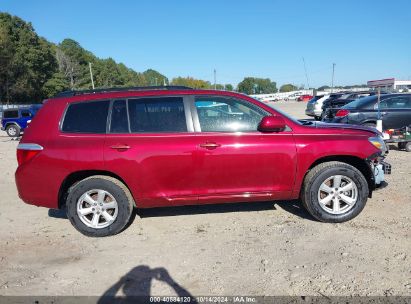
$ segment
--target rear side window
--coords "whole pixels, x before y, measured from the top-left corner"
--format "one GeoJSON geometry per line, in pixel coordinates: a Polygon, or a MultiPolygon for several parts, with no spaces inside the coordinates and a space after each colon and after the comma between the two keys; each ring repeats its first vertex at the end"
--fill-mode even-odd
{"type": "Polygon", "coordinates": [[[98,101],[94,102],[84,102],[80,103],[70,104],[67,110],[65,115],[64,120],[62,127],[62,132],[81,133],[106,133],[106,125],[109,106],[109,101],[98,101]]]}
{"type": "Polygon", "coordinates": [[[385,99],[380,102],[380,107],[384,109],[398,109],[411,108],[411,99],[407,96],[395,96],[397,97],[389,98],[385,99]]]}
{"type": "Polygon", "coordinates": [[[187,125],[185,116],[183,98],[179,97],[166,97],[162,98],[152,98],[128,99],[128,105],[130,124],[130,129],[132,133],[159,132],[187,132],[187,125]]]}
{"type": "Polygon", "coordinates": [[[18,118],[18,110],[6,110],[8,111],[4,111],[3,116],[3,118],[18,118]]]}

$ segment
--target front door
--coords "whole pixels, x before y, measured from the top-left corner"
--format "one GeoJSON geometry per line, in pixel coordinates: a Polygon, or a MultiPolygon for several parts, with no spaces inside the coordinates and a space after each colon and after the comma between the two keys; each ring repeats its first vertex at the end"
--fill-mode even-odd
{"type": "Polygon", "coordinates": [[[251,201],[288,198],[292,190],[294,182],[296,157],[296,149],[291,129],[277,133],[262,133],[257,130],[258,125],[263,117],[272,114],[245,100],[213,96],[199,96],[194,99],[195,108],[194,121],[195,128],[199,131],[197,141],[199,145],[198,159],[196,167],[199,173],[199,203],[216,203],[222,201],[251,201]]]}

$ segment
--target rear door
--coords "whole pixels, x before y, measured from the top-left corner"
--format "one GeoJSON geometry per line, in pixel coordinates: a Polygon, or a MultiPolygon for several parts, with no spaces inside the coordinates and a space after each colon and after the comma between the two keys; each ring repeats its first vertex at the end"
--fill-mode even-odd
{"type": "Polygon", "coordinates": [[[123,178],[129,187],[139,207],[165,206],[197,203],[197,184],[195,162],[195,155],[197,148],[190,110],[185,97],[175,96],[177,97],[149,97],[114,100],[112,103],[104,150],[105,167],[107,171],[112,172],[123,178]]]}
{"type": "Polygon", "coordinates": [[[262,133],[257,130],[257,126],[263,117],[271,114],[257,106],[245,100],[215,96],[197,96],[194,101],[196,111],[194,115],[195,129],[199,131],[197,140],[199,144],[198,159],[196,169],[199,175],[199,203],[209,203],[279,199],[287,198],[291,192],[293,186],[295,173],[296,151],[292,130],[276,133],[262,133]]]}
{"type": "Polygon", "coordinates": [[[383,123],[383,129],[398,129],[407,126],[411,125],[411,95],[405,94],[403,95],[398,95],[388,98],[383,99],[380,103],[380,107],[383,123]]]}

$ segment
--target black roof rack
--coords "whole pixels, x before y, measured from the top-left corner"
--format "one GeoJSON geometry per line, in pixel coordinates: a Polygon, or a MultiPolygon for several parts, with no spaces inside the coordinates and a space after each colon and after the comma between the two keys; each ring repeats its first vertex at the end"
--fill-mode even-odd
{"type": "Polygon", "coordinates": [[[183,86],[145,86],[143,87],[127,87],[107,88],[99,89],[83,90],[75,91],[77,90],[64,91],[57,94],[53,97],[70,97],[79,95],[90,94],[100,93],[111,92],[135,91],[148,90],[192,90],[192,88],[191,87],[183,86]]]}

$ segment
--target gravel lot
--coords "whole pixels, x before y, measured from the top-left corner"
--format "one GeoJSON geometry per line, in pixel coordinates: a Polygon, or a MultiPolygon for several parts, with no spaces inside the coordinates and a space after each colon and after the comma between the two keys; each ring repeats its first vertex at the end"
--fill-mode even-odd
{"type": "MultiPolygon", "coordinates": [[[[16,140],[12,141],[1,131],[0,142],[0,286],[0,295],[100,295],[107,294],[144,295],[173,295],[186,293],[197,295],[411,295],[411,162],[410,153],[397,151],[393,145],[387,160],[392,164],[393,174],[387,178],[388,187],[375,193],[360,216],[345,224],[325,224],[313,220],[298,201],[166,208],[140,211],[129,228],[117,236],[98,239],[84,237],[71,226],[64,213],[27,205],[19,200],[14,182],[16,140]]],[[[278,107],[300,118],[304,117],[305,103],[278,103],[278,107]]]]}

